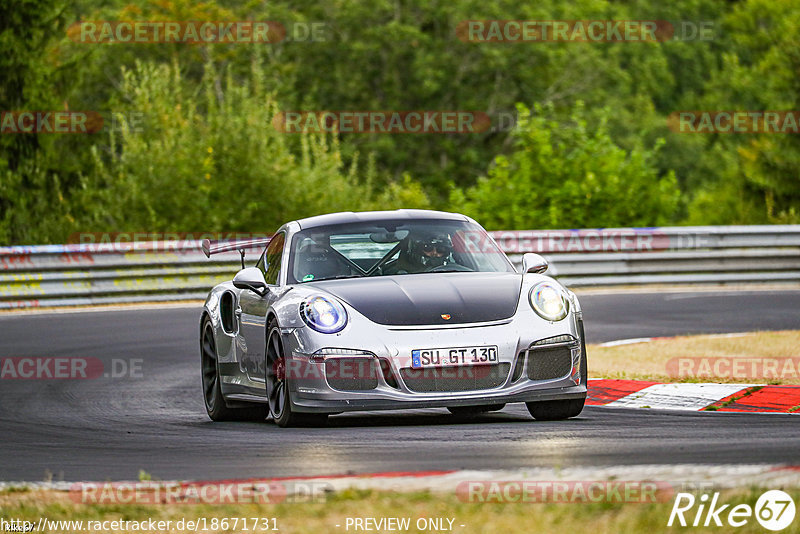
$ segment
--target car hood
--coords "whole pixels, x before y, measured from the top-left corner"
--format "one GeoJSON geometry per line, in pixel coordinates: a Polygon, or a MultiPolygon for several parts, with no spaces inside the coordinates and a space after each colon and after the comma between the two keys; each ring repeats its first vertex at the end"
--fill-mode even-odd
{"type": "Polygon", "coordinates": [[[505,319],[514,315],[519,301],[522,279],[520,275],[512,273],[432,273],[374,277],[344,280],[314,282],[313,285],[338,297],[372,321],[383,325],[400,326],[473,323],[505,319]]]}

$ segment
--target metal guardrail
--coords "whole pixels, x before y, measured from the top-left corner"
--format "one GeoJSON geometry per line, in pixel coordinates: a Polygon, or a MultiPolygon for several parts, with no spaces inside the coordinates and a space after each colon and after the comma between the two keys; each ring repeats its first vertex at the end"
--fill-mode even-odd
{"type": "Polygon", "coordinates": [[[494,238],[517,266],[521,260],[521,252],[538,252],[550,262],[549,274],[570,287],[660,284],[719,284],[800,282],[800,225],[777,225],[771,226],[664,227],[660,228],[615,229],[521,232],[491,232],[494,238]]]}
{"type": "MultiPolygon", "coordinates": [[[[776,226],[675,227],[491,232],[493,238],[518,267],[524,252],[538,252],[550,262],[549,274],[571,287],[665,284],[720,284],[800,282],[800,225],[776,226]]],[[[174,242],[146,242],[0,247],[0,309],[156,301],[203,299],[213,285],[231,278],[240,266],[239,253],[233,252],[220,254],[209,261],[202,252],[200,240],[174,242]]],[[[481,248],[482,242],[468,240],[466,246],[481,248]]]]}

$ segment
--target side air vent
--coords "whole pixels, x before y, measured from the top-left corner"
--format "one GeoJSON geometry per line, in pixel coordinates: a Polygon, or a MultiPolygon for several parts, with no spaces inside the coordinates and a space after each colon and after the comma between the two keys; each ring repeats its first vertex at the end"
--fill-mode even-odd
{"type": "Polygon", "coordinates": [[[229,334],[234,334],[236,331],[236,323],[234,314],[235,300],[233,293],[227,290],[220,298],[220,317],[223,330],[229,334]]]}

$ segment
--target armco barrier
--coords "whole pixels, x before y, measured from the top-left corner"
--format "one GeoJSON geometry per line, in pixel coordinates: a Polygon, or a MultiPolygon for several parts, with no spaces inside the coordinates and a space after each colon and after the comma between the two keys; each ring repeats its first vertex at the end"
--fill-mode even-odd
{"type": "MultiPolygon", "coordinates": [[[[677,227],[490,232],[493,238],[518,267],[524,252],[538,252],[550,261],[549,274],[571,287],[658,284],[720,284],[800,282],[800,225],[776,226],[677,227]]],[[[155,301],[202,299],[213,285],[231,278],[241,265],[237,252],[214,255],[210,261],[201,252],[199,241],[181,241],[0,247],[0,309],[155,301]]],[[[483,244],[475,240],[466,245],[480,248],[483,244]]],[[[258,252],[251,251],[248,259],[252,261],[258,252]]]]}
{"type": "Polygon", "coordinates": [[[800,282],[800,225],[765,226],[673,227],[614,229],[524,231],[518,232],[508,231],[492,232],[493,237],[517,266],[520,261],[523,252],[538,252],[552,264],[548,273],[571,287],[655,284],[698,284],[768,282],[800,282]]]}
{"type": "Polygon", "coordinates": [[[230,278],[240,266],[239,254],[235,252],[207,259],[200,249],[200,240],[174,242],[149,242],[0,247],[0,308],[20,308],[156,301],[203,299],[213,285],[230,278]]]}

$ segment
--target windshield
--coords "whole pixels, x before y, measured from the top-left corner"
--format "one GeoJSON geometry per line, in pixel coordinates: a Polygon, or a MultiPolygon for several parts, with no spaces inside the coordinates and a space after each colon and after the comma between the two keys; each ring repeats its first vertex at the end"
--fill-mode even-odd
{"type": "Polygon", "coordinates": [[[340,278],[428,273],[433,272],[514,272],[512,265],[483,229],[476,224],[464,221],[436,220],[385,220],[334,225],[304,230],[294,235],[290,259],[290,284],[340,278]]]}

